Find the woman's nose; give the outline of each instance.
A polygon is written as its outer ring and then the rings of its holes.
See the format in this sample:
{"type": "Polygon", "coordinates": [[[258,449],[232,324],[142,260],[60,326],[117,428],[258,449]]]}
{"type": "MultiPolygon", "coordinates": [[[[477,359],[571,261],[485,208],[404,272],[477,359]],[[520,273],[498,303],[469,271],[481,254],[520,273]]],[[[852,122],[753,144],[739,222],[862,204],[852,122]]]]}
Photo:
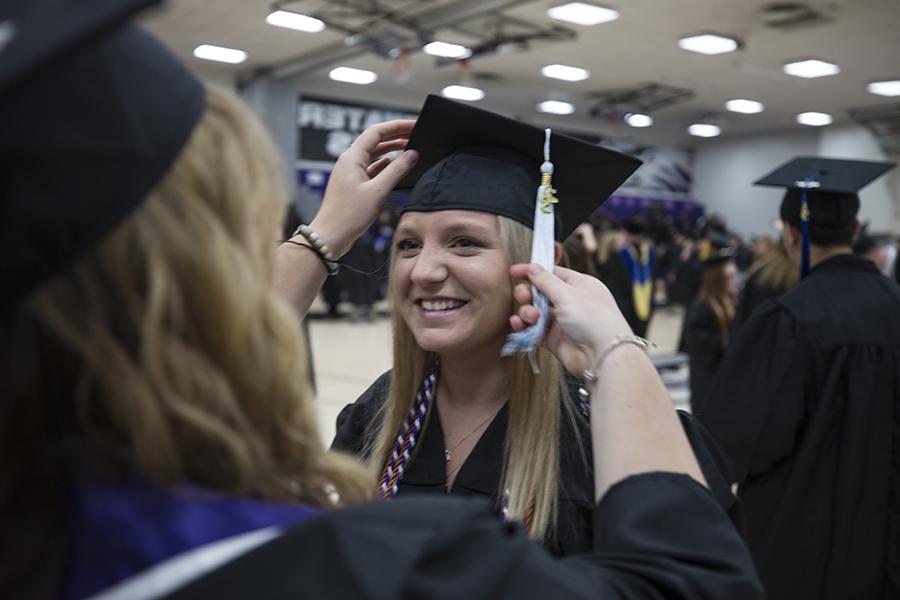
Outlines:
{"type": "Polygon", "coordinates": [[[444,256],[440,249],[424,247],[413,260],[415,261],[410,274],[411,279],[414,283],[422,285],[437,283],[446,279],[448,272],[444,256]]]}

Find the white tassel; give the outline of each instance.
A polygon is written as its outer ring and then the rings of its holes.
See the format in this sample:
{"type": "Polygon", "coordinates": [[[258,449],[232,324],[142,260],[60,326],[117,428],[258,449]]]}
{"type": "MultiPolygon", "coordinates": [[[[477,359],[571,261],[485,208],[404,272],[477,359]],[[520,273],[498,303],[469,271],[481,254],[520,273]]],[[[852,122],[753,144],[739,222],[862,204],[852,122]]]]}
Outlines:
{"type": "MultiPolygon", "coordinates": [[[[555,191],[552,187],[553,164],[550,160],[550,145],[551,129],[545,129],[544,160],[541,166],[541,183],[538,188],[536,197],[531,262],[539,265],[551,272],[554,270],[554,246],[555,230],[553,205],[558,202],[554,195],[555,191]]],[[[545,331],[549,309],[548,299],[532,285],[533,304],[539,312],[539,317],[536,323],[520,332],[510,334],[501,352],[501,356],[508,356],[518,352],[527,352],[534,374],[539,373],[536,357],[536,350],[541,341],[545,331]]]]}

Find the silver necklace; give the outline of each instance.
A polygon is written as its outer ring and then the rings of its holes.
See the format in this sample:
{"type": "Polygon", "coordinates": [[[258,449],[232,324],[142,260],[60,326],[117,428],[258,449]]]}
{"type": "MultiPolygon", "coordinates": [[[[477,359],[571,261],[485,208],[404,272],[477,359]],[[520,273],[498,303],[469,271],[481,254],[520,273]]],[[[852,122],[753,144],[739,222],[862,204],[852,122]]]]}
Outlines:
{"type": "Polygon", "coordinates": [[[444,452],[446,463],[451,460],[453,451],[457,448],[464,442],[471,437],[489,422],[498,414],[500,409],[498,411],[491,415],[477,426],[477,427],[461,439],[453,446],[450,448],[445,448],[444,452]]]}

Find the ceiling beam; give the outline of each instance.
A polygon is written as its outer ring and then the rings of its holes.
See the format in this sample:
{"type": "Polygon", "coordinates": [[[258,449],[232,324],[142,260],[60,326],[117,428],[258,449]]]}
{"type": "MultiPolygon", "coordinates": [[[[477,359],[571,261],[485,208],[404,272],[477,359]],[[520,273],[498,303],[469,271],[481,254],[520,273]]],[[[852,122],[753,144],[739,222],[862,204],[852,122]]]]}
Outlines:
{"type": "MultiPolygon", "coordinates": [[[[370,50],[364,45],[349,47],[342,42],[338,42],[314,51],[291,58],[276,64],[256,69],[246,77],[240,78],[240,85],[246,85],[261,77],[270,77],[281,79],[300,77],[333,64],[344,61],[366,54],[370,50]]],[[[416,15],[415,19],[422,30],[436,30],[487,14],[497,12],[530,2],[535,0],[460,0],[447,3],[425,12],[416,15]]]]}

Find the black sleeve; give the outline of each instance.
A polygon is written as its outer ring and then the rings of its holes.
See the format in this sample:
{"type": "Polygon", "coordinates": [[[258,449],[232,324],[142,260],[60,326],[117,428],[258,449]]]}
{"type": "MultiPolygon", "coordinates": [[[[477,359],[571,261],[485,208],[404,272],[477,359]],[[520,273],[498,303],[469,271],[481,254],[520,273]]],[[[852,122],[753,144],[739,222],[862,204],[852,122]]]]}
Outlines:
{"type": "Polygon", "coordinates": [[[374,599],[424,598],[437,599],[482,598],[489,599],[636,599],[724,598],[737,600],[763,597],[748,551],[707,490],[686,476],[669,473],[649,473],[629,478],[613,486],[594,511],[594,553],[556,560],[526,536],[520,525],[500,522],[483,501],[454,498],[410,498],[355,507],[312,520],[177,591],[168,600],[229,597],[238,600],[279,600],[283,598],[374,599]]]}
{"type": "Polygon", "coordinates": [[[779,302],[769,301],[754,313],[729,348],[697,416],[713,435],[729,460],[730,480],[741,484],[748,475],[765,473],[775,464],[791,455],[797,431],[803,416],[809,360],[816,352],[799,329],[796,319],[779,302]]]}
{"type": "Polygon", "coordinates": [[[380,408],[387,399],[390,383],[391,372],[389,371],[378,378],[355,402],[344,407],[339,414],[336,420],[336,433],[331,445],[331,449],[351,453],[358,456],[365,457],[367,438],[372,427],[372,421],[376,419],[380,408]]]}

